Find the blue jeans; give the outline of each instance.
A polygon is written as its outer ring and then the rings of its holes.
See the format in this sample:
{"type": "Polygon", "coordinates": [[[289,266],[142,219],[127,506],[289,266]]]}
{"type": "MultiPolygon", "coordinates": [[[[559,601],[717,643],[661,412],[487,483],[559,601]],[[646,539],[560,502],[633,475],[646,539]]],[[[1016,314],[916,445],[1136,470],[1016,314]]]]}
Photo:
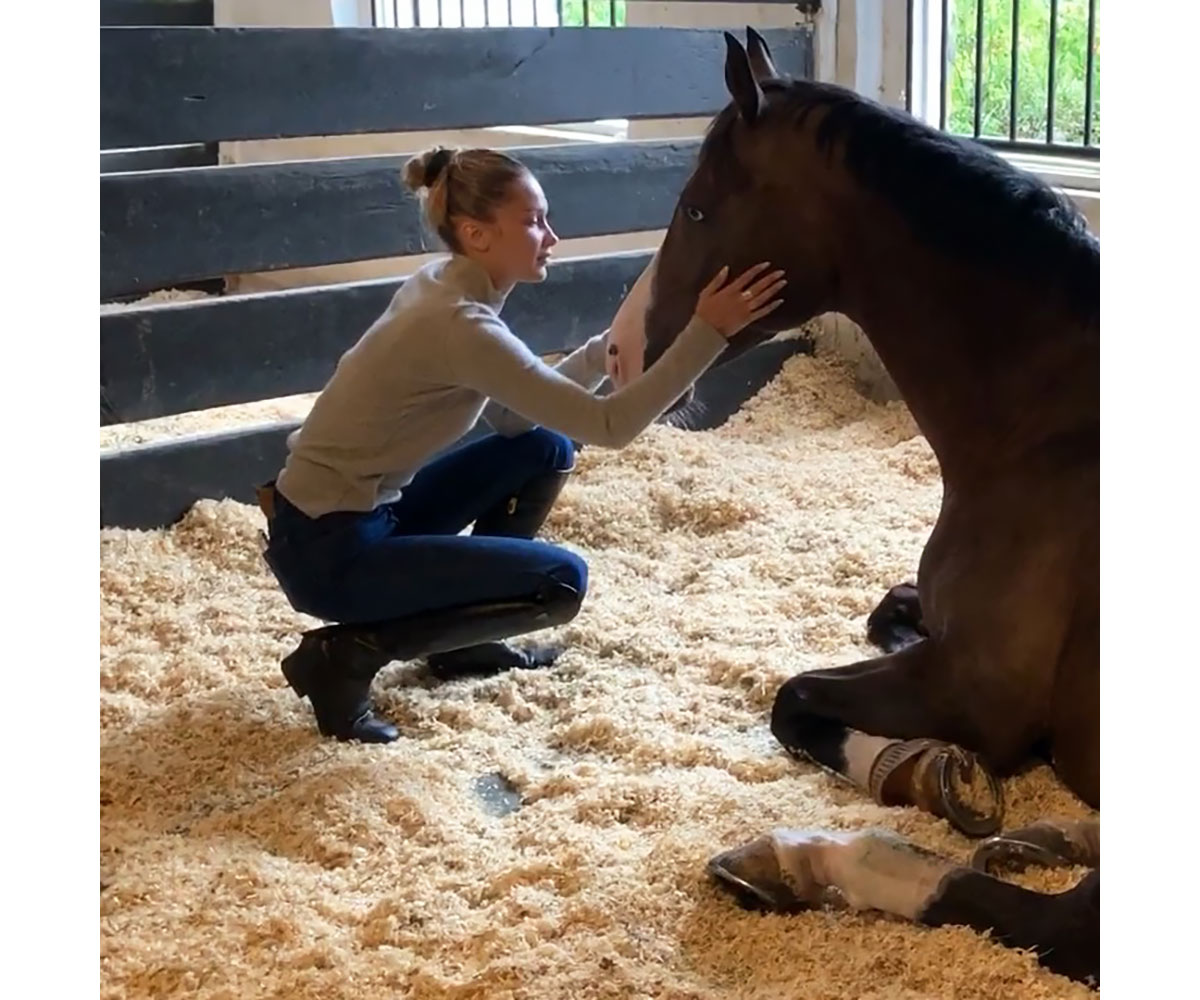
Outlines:
{"type": "Polygon", "coordinates": [[[588,579],[587,565],[580,557],[558,546],[528,539],[457,534],[484,513],[549,471],[570,469],[574,463],[574,446],[568,438],[540,427],[510,438],[494,434],[443,455],[420,470],[395,503],[382,505],[370,512],[335,512],[312,519],[277,493],[266,558],[294,609],[331,623],[367,624],[466,605],[533,598],[549,581],[568,585],[584,597],[588,579]]]}

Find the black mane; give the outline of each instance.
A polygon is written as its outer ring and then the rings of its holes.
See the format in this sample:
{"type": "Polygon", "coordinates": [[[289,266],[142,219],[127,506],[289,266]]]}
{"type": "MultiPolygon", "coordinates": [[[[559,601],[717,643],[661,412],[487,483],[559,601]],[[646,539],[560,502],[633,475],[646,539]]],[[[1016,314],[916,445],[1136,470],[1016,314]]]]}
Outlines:
{"type": "MultiPolygon", "coordinates": [[[[1017,168],[979,143],[938,131],[904,113],[870,101],[843,87],[811,81],[767,81],[762,87],[768,98],[763,124],[787,114],[797,126],[814,110],[825,112],[817,127],[816,142],[827,151],[840,139],[845,167],[858,184],[887,200],[911,228],[916,237],[948,254],[987,267],[1039,288],[1063,292],[1083,320],[1097,317],[1099,306],[1099,244],[1074,204],[1039,178],[1017,168]]],[[[729,106],[712,121],[703,151],[731,151],[736,110],[729,106]]]]}

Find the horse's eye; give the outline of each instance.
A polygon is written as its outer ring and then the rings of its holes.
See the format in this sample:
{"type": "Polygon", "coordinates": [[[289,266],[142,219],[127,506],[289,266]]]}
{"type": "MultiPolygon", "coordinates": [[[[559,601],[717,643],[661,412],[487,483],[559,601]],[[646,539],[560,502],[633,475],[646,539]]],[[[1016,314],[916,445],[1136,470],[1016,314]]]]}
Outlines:
{"type": "Polygon", "coordinates": [[[703,212],[697,208],[693,207],[687,207],[685,210],[688,217],[690,219],[694,222],[701,222],[704,218],[703,212]]]}

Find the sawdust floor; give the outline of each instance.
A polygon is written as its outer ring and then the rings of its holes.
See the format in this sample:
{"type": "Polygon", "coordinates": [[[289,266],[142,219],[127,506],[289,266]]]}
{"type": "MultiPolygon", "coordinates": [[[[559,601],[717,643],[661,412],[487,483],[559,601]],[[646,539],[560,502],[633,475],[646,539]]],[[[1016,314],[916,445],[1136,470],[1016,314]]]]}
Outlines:
{"type": "MultiPolygon", "coordinates": [[[[571,648],[554,671],[434,686],[416,664],[394,664],[379,676],[378,700],[405,735],[387,748],[341,745],[318,738],[309,709],[284,687],[277,664],[309,621],[291,612],[258,559],[258,510],[232,503],[202,503],[172,532],[101,532],[101,916],[103,996],[231,998],[740,998],[1021,998],[1087,996],[1089,991],[963,929],[926,930],[880,917],[825,914],[780,917],[746,914],[708,884],[703,867],[710,855],[778,825],[886,826],[962,858],[970,846],[943,822],[909,809],[884,809],[780,752],[765,724],[773,692],[793,672],[861,659],[865,617],[889,586],[910,576],[940,503],[937,467],[903,407],[866,403],[841,368],[802,355],[721,430],[697,434],[656,426],[622,453],[586,450],[547,534],[586,553],[593,570],[591,595],[578,619],[561,630],[571,648]],[[475,791],[478,779],[502,774],[523,797],[520,810],[496,816],[475,791]]],[[[1008,783],[1009,823],[1087,812],[1042,768],[1008,783]]]]}

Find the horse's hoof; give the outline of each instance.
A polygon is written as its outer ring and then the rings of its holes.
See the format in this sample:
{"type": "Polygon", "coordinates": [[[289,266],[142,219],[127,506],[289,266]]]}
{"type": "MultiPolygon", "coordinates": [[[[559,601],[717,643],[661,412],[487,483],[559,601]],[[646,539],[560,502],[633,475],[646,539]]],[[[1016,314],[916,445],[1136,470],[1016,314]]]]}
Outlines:
{"type": "Polygon", "coordinates": [[[987,873],[995,866],[1020,869],[1031,866],[1051,867],[1082,866],[1093,867],[1099,864],[1099,834],[1098,821],[1060,820],[1040,820],[1030,825],[991,837],[978,846],[971,859],[971,867],[987,873]]]}
{"type": "Polygon", "coordinates": [[[1033,866],[1052,868],[1065,866],[1069,863],[1067,859],[1038,844],[1004,835],[989,836],[971,855],[970,864],[973,869],[991,875],[996,868],[1022,869],[1033,866]]]}
{"type": "Polygon", "coordinates": [[[935,761],[939,811],[957,830],[970,837],[987,837],[997,833],[1001,827],[1004,814],[1003,786],[987,767],[975,756],[954,745],[947,745],[944,752],[937,755],[935,761]]]}
{"type": "Polygon", "coordinates": [[[911,804],[946,819],[958,830],[968,836],[981,837],[997,833],[1001,827],[1004,811],[1003,791],[999,782],[975,756],[954,745],[933,739],[923,738],[895,742],[886,747],[873,762],[868,782],[868,790],[874,800],[883,805],[911,804]],[[896,797],[896,791],[885,796],[885,786],[899,769],[910,762],[915,764],[908,790],[896,797]]]}
{"type": "Polygon", "coordinates": [[[896,652],[928,637],[928,633],[923,624],[918,589],[914,583],[906,583],[892,587],[867,619],[867,640],[887,653],[896,652]]]}
{"type": "Polygon", "coordinates": [[[783,878],[769,837],[761,837],[750,843],[714,856],[707,864],[707,871],[723,889],[731,893],[742,909],[763,910],[779,913],[795,912],[810,908],[811,904],[799,898],[783,878]]]}

